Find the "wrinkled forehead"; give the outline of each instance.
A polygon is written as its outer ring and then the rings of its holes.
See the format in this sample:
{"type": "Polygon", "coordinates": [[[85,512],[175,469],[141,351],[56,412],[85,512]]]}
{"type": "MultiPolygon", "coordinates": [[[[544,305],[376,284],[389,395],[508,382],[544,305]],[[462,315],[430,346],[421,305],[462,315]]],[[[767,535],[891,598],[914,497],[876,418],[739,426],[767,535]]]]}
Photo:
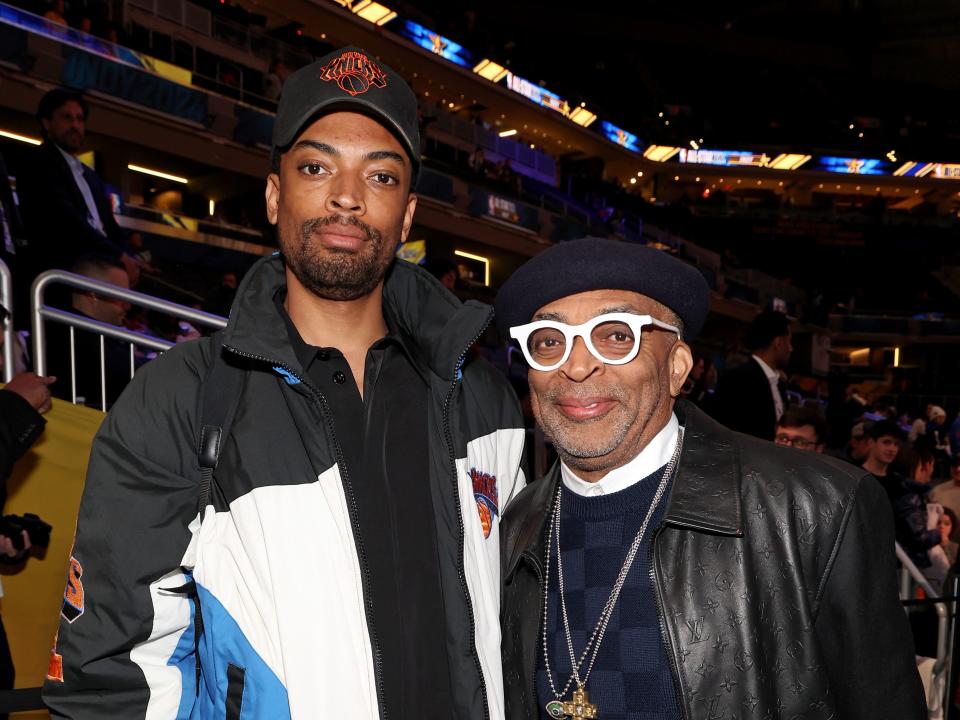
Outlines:
{"type": "Polygon", "coordinates": [[[626,312],[649,315],[663,321],[669,321],[667,308],[657,301],[647,296],[634,292],[622,290],[610,290],[602,289],[572,294],[548,303],[537,310],[531,320],[554,320],[571,324],[583,323],[599,315],[615,312],[626,312]]]}

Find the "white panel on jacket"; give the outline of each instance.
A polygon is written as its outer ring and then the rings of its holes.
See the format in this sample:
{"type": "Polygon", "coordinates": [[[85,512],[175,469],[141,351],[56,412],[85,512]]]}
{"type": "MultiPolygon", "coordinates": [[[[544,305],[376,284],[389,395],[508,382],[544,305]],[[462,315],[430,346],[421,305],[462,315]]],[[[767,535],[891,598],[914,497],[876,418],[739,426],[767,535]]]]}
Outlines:
{"type": "Polygon", "coordinates": [[[524,474],[519,470],[524,446],[524,429],[500,429],[469,442],[465,459],[457,459],[459,495],[464,525],[464,554],[465,574],[475,616],[476,644],[487,692],[491,720],[502,720],[504,716],[503,688],[500,649],[500,580],[499,523],[506,506],[525,485],[524,474]]]}

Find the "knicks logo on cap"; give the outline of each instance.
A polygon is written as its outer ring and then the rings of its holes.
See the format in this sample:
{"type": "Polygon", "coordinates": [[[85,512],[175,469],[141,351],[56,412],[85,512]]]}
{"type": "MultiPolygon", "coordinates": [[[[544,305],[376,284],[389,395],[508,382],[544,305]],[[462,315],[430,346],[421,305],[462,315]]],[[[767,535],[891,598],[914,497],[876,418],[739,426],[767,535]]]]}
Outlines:
{"type": "Polygon", "coordinates": [[[484,537],[488,538],[492,529],[493,520],[498,514],[498,497],[497,480],[495,476],[472,468],[469,472],[472,481],[474,493],[484,537]]]}
{"type": "Polygon", "coordinates": [[[368,57],[361,53],[353,51],[347,51],[331,61],[320,70],[320,79],[324,81],[335,81],[342,90],[353,96],[365,93],[372,85],[378,88],[386,87],[386,74],[368,57]]]}

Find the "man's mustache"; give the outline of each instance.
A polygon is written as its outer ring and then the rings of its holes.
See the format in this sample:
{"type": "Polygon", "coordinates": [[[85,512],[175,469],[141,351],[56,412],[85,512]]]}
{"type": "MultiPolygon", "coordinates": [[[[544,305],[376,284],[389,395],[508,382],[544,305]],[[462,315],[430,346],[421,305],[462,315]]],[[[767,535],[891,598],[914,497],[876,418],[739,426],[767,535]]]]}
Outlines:
{"type": "Polygon", "coordinates": [[[310,219],[304,222],[301,227],[301,238],[304,243],[316,232],[321,229],[328,226],[337,224],[342,225],[350,225],[359,228],[365,235],[367,240],[376,241],[380,239],[381,235],[377,229],[365,223],[355,216],[333,215],[325,217],[318,217],[310,219]]]}

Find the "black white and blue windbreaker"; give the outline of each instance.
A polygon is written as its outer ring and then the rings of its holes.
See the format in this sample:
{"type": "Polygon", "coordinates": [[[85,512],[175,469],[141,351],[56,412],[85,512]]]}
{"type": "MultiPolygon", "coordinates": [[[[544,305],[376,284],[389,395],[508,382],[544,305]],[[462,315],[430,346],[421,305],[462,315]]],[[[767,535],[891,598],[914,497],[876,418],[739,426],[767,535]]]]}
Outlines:
{"type": "MultiPolygon", "coordinates": [[[[247,370],[229,435],[224,439],[210,503],[199,514],[198,421],[202,382],[212,361],[210,340],[179,345],[140,371],[106,419],[94,442],[44,698],[55,717],[166,720],[275,720],[324,718],[382,719],[378,651],[368,629],[365,565],[354,519],[350,479],[340,472],[339,448],[323,401],[304,378],[272,298],[285,281],[282,259],[275,255],[255,264],[243,282],[222,340],[226,356],[247,370]],[[199,602],[203,631],[195,619],[199,602]]],[[[462,304],[422,270],[398,261],[388,274],[383,297],[392,317],[416,344],[429,378],[429,479],[437,526],[423,530],[436,533],[456,719],[503,718],[500,630],[499,520],[505,506],[522,488],[523,425],[517,402],[503,376],[481,360],[467,360],[468,350],[490,322],[492,309],[475,301],[462,304]]]]}

